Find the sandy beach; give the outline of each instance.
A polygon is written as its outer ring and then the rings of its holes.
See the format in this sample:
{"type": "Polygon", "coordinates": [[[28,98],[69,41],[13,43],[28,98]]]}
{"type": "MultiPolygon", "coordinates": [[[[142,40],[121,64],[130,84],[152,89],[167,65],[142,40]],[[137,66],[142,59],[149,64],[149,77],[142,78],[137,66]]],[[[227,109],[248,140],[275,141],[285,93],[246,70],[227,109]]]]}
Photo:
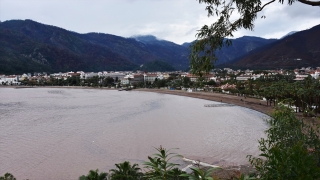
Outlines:
{"type": "MultiPolygon", "coordinates": [[[[271,115],[274,109],[274,106],[267,106],[267,102],[257,98],[254,98],[239,96],[232,95],[219,93],[203,92],[190,92],[179,90],[156,89],[136,89],[133,91],[142,91],[158,93],[169,94],[183,96],[208,100],[226,103],[239,106],[248,108],[263,113],[267,115],[271,115]]],[[[300,111],[299,113],[295,113],[296,117],[302,119],[307,123],[313,126],[315,125],[318,126],[320,125],[319,116],[315,117],[304,117],[302,113],[300,111]]]]}
{"type": "Polygon", "coordinates": [[[219,93],[201,92],[188,92],[180,90],[176,90],[156,89],[136,89],[133,91],[142,91],[158,93],[169,94],[189,97],[202,99],[231,104],[244,107],[255,110],[262,113],[269,115],[273,110],[273,106],[267,106],[267,102],[260,99],[252,98],[246,98],[242,96],[238,96],[219,93]]]}

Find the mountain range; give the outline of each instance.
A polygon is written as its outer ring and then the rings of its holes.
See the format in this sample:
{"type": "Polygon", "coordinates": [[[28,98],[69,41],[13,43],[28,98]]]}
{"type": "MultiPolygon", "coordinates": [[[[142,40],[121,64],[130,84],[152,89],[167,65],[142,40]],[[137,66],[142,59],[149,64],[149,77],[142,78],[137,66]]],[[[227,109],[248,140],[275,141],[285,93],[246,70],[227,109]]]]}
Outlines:
{"type": "Polygon", "coordinates": [[[320,66],[320,24],[309,29],[292,34],[281,39],[266,45],[258,47],[254,50],[249,52],[243,56],[237,58],[222,66],[229,67],[237,68],[264,69],[272,69],[276,68],[289,69],[304,67],[309,67],[307,66],[315,67],[320,66]]]}
{"type": "MultiPolygon", "coordinates": [[[[55,72],[76,71],[80,70],[87,71],[103,71],[136,70],[138,69],[147,71],[158,70],[186,70],[189,66],[188,56],[190,51],[189,47],[192,43],[186,43],[179,45],[169,41],[157,39],[156,37],[151,35],[145,36],[137,36],[126,38],[109,34],[97,33],[90,33],[82,34],[70,31],[57,27],[40,23],[30,20],[9,20],[11,21],[0,22],[0,74],[13,74],[29,72],[55,72]]],[[[228,47],[224,47],[216,52],[218,59],[215,65],[230,66],[244,68],[248,68],[271,67],[275,65],[281,65],[286,68],[285,61],[279,64],[272,62],[281,56],[291,64],[299,62],[297,65],[317,64],[319,55],[319,45],[316,41],[319,36],[319,28],[314,28],[287,36],[280,40],[246,36],[232,40],[232,46],[228,47]],[[273,56],[266,54],[263,56],[259,55],[271,50],[275,45],[278,49],[277,54],[273,56]],[[309,38],[309,30],[312,30],[311,36],[309,38]]],[[[275,53],[273,49],[270,53],[275,53]]]]}

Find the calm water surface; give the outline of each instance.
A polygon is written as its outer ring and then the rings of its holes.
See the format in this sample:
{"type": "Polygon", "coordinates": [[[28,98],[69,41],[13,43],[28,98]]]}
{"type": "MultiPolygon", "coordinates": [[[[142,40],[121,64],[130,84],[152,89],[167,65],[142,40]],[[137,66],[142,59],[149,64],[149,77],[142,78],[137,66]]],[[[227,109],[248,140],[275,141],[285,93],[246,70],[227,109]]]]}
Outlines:
{"type": "Polygon", "coordinates": [[[39,88],[26,88],[22,89],[0,88],[0,176],[9,171],[19,179],[41,180],[48,179],[76,179],[83,174],[87,174],[90,169],[98,169],[105,172],[113,168],[115,163],[126,161],[140,164],[147,159],[147,156],[155,153],[154,147],[179,148],[176,152],[186,157],[207,161],[208,163],[221,162],[232,164],[247,164],[246,154],[258,155],[258,139],[264,136],[264,131],[267,127],[264,121],[265,116],[258,112],[237,106],[231,107],[204,107],[204,105],[218,103],[210,101],[186,97],[145,92],[102,90],[39,88]]]}

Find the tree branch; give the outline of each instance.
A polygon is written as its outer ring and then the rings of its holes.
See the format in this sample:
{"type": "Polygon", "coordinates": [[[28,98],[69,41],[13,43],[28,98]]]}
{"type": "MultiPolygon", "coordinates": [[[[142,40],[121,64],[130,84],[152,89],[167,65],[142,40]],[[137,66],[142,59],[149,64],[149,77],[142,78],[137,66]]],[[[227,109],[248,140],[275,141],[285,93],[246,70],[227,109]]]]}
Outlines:
{"type": "Polygon", "coordinates": [[[264,8],[266,6],[276,1],[274,0],[271,1],[265,4],[257,11],[255,13],[262,11],[264,8]]]}
{"type": "Polygon", "coordinates": [[[305,4],[313,6],[320,6],[320,1],[314,1],[302,0],[298,0],[299,2],[305,4]]]}

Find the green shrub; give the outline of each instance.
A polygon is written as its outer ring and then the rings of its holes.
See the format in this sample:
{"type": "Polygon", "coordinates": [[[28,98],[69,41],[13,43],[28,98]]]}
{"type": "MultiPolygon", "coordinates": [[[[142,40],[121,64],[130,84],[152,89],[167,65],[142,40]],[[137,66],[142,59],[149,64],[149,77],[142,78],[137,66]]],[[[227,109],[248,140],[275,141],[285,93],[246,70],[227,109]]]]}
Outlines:
{"type": "Polygon", "coordinates": [[[301,120],[296,118],[289,108],[281,106],[274,113],[268,123],[270,124],[270,128],[266,131],[267,137],[266,139],[262,138],[259,142],[259,148],[261,152],[260,157],[255,157],[249,156],[250,163],[254,166],[257,171],[256,177],[262,180],[304,180],[309,180],[320,179],[320,149],[319,130],[313,126],[308,125],[301,120]]]}

